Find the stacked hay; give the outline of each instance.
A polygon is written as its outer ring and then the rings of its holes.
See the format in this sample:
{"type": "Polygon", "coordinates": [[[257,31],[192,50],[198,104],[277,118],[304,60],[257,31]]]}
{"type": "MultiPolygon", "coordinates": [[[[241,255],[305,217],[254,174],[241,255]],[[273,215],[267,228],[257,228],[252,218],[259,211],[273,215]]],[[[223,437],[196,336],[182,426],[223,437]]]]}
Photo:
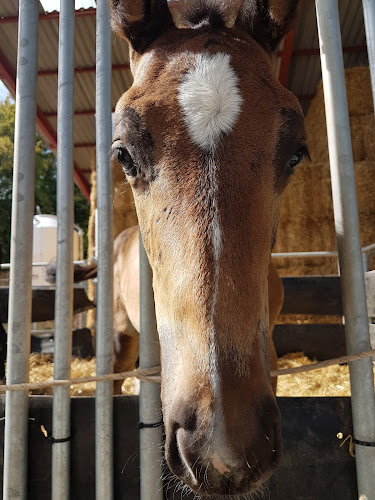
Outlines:
{"type": "MultiPolygon", "coordinates": [[[[297,170],[285,192],[282,205],[278,235],[274,252],[337,250],[331,194],[331,187],[328,158],[328,148],[322,83],[320,82],[305,121],[311,162],[305,161],[297,170]]],[[[346,80],[356,181],[360,226],[361,245],[365,246],[375,242],[375,126],[369,69],[365,67],[346,69],[346,80]]],[[[278,259],[274,261],[282,276],[325,274],[337,274],[337,258],[317,258],[295,259],[278,259]]]]}

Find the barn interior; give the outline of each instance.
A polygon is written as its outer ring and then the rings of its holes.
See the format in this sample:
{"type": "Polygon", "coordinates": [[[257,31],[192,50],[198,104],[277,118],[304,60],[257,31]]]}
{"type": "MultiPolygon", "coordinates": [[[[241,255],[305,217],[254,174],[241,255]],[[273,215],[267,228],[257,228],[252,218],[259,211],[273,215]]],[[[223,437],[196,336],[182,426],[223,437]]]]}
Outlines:
{"type": "MultiPolygon", "coordinates": [[[[284,194],[277,240],[274,250],[274,260],[281,276],[335,276],[338,271],[338,261],[335,255],[323,256],[285,257],[286,252],[333,252],[337,250],[332,204],[323,92],[321,77],[319,46],[314,3],[308,0],[302,0],[301,15],[295,29],[289,33],[278,49],[275,70],[280,82],[297,96],[306,117],[306,125],[311,162],[303,161],[284,194]]],[[[375,177],[374,116],[361,0],[341,0],[339,8],[355,170],[360,224],[361,246],[366,247],[375,242],[375,177]]],[[[88,259],[93,258],[95,251],[96,172],[95,161],[95,48],[96,8],[76,10],[75,33],[74,155],[74,169],[75,181],[91,204],[88,259]]],[[[333,353],[342,354],[345,350],[341,312],[316,314],[308,311],[298,314],[284,310],[273,333],[281,356],[289,350],[306,351],[304,340],[290,347],[290,338],[317,338],[316,331],[309,326],[319,324],[326,329],[320,338],[320,346],[327,344],[327,353],[310,348],[304,353],[294,353],[280,359],[280,366],[284,367],[307,363],[314,359],[322,359],[333,353]]],[[[57,93],[59,12],[46,13],[40,3],[37,102],[37,128],[54,152],[57,145],[57,93]]],[[[347,365],[324,372],[317,371],[295,377],[289,376],[280,379],[278,391],[279,396],[350,395],[350,389],[347,365]]],[[[0,0],[0,78],[14,97],[16,87],[17,37],[18,0],[0,0]]],[[[126,185],[121,168],[115,163],[113,173],[114,238],[126,228],[136,224],[136,215],[130,187],[126,185]]],[[[112,105],[113,109],[119,97],[132,83],[127,47],[125,41],[112,34],[112,105]]],[[[51,377],[52,356],[33,354],[30,361],[31,380],[39,380],[45,368],[45,377],[51,377]]],[[[79,361],[75,375],[92,373],[96,370],[92,360],[85,366],[79,361]]],[[[93,394],[93,385],[73,388],[72,394],[93,394]]],[[[95,324],[95,313],[92,309],[87,315],[87,325],[91,330],[95,324]]],[[[124,393],[132,393],[134,384],[130,381],[123,386],[124,393]]],[[[95,286],[89,283],[88,292],[89,299],[94,300],[95,286]]],[[[374,269],[375,261],[368,252],[368,270],[374,269]]]]}
{"type": "MultiPolygon", "coordinates": [[[[302,0],[299,23],[278,48],[275,68],[279,81],[298,96],[305,115],[311,161],[301,164],[285,192],[274,258],[286,290],[284,307],[275,329],[274,338],[279,356],[279,368],[289,368],[346,354],[334,224],[319,49],[314,2],[302,0]]],[[[350,385],[348,364],[342,364],[321,370],[279,377],[277,397],[282,416],[284,447],[284,464],[258,496],[283,500],[289,498],[333,500],[357,497],[356,474],[353,453],[353,432],[350,397],[350,385]]],[[[361,0],[339,0],[339,7],[359,213],[361,243],[365,270],[373,270],[375,266],[371,245],[375,243],[374,202],[374,114],[361,0]]],[[[95,49],[96,8],[77,10],[75,24],[74,169],[75,181],[91,204],[89,259],[95,255],[96,161],[95,154],[95,49]]],[[[37,109],[37,128],[54,152],[57,145],[57,93],[59,12],[46,13],[40,3],[37,109]]],[[[30,392],[28,454],[28,498],[51,499],[52,399],[52,388],[30,392]]],[[[75,397],[71,399],[70,499],[95,498],[95,400],[91,397],[75,397]]],[[[115,498],[139,498],[138,397],[115,397],[114,402],[114,465],[113,470],[115,498]]],[[[14,97],[16,88],[17,28],[18,0],[0,0],[0,78],[14,97]]],[[[113,179],[114,236],[137,222],[133,200],[120,168],[114,164],[113,179]]],[[[120,96],[132,83],[126,43],[112,35],[112,109],[120,96]]],[[[53,354],[33,352],[30,356],[30,383],[53,379],[53,354]]],[[[95,357],[74,356],[71,365],[71,377],[93,376],[96,372],[95,357]]],[[[95,383],[69,386],[71,396],[91,396],[95,394],[95,383]]],[[[4,443],[5,397],[0,397],[0,450],[4,443]]],[[[95,327],[95,309],[89,309],[86,319],[92,341],[95,327]]],[[[134,394],[134,379],[126,379],[122,394],[134,394]]],[[[189,498],[172,488],[166,498],[189,498]]],[[[4,296],[0,287],[0,317],[4,317],[4,296]]],[[[95,300],[95,286],[92,282],[88,289],[89,299],[95,300]]],[[[151,467],[146,467],[142,471],[143,477],[151,467]]],[[[373,299],[372,308],[375,317],[375,304],[373,299]]]]}

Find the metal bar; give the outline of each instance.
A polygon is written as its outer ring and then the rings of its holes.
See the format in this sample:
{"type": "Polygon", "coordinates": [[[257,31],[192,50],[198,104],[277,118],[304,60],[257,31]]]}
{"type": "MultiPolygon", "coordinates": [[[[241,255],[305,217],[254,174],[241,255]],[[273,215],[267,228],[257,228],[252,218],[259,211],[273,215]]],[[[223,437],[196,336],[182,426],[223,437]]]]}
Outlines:
{"type": "MultiPolygon", "coordinates": [[[[96,143],[97,193],[98,263],[97,286],[96,360],[97,375],[113,372],[113,241],[112,218],[112,174],[109,162],[112,129],[111,112],[111,32],[109,18],[108,0],[98,0],[97,5],[96,58],[96,143]]],[[[96,500],[111,500],[113,495],[113,411],[112,382],[106,381],[97,384],[96,393],[96,500]]]]}
{"type": "MultiPolygon", "coordinates": [[[[142,369],[160,365],[160,349],[156,322],[153,291],[152,286],[152,272],[140,235],[139,239],[140,247],[140,365],[142,369]]],[[[150,427],[144,427],[140,426],[140,484],[141,500],[163,500],[162,468],[162,426],[150,427]]],[[[140,381],[139,418],[141,424],[159,424],[161,420],[160,384],[140,381]]]]}
{"type": "MultiPolygon", "coordinates": [[[[7,384],[28,382],[28,362],[30,349],[31,301],[31,279],[35,168],[35,128],[38,39],[38,12],[39,2],[35,0],[20,0],[19,8],[16,109],[15,126],[12,210],[11,259],[9,302],[7,373],[7,384]]],[[[21,391],[17,394],[10,392],[6,392],[3,492],[3,500],[18,499],[26,499],[27,495],[28,391],[21,391]]]]}
{"type": "MultiPolygon", "coordinates": [[[[50,264],[50,262],[32,262],[32,267],[44,267],[50,264]]],[[[81,265],[85,265],[87,264],[87,260],[76,260],[78,261],[73,261],[73,264],[81,265]]],[[[9,269],[11,268],[11,264],[9,263],[3,263],[5,264],[0,264],[0,269],[9,269]]]]}
{"type": "Polygon", "coordinates": [[[375,112],[375,0],[362,0],[363,8],[364,20],[366,36],[367,48],[369,64],[371,80],[374,109],[375,112]]]}
{"type": "MultiPolygon", "coordinates": [[[[316,0],[316,7],[320,47],[330,162],[334,212],[339,258],[343,306],[344,310],[347,353],[352,354],[370,349],[370,343],[364,279],[359,234],[359,226],[348,110],[346,93],[339,18],[337,0],[316,0]]],[[[375,409],[372,361],[368,359],[350,363],[350,373],[354,435],[356,439],[366,442],[375,442],[375,409]]],[[[373,498],[375,487],[375,448],[356,444],[356,456],[358,495],[361,500],[373,498]]]]}
{"type": "Polygon", "coordinates": [[[375,250],[375,243],[373,243],[369,245],[362,248],[362,252],[368,252],[374,250],[375,250]]]}
{"type": "MultiPolygon", "coordinates": [[[[59,43],[58,105],[57,136],[57,252],[56,275],[55,324],[55,339],[54,376],[55,380],[69,379],[72,347],[73,293],[73,250],[74,206],[73,195],[74,191],[73,172],[74,168],[73,151],[74,83],[74,31],[75,19],[74,0],[64,0],[60,2],[59,43]]],[[[62,442],[54,442],[52,449],[52,500],[61,500],[70,498],[70,440],[70,394],[69,387],[54,387],[53,392],[53,437],[62,442]]]]}
{"type": "Polygon", "coordinates": [[[336,257],[338,256],[338,252],[334,251],[313,251],[309,252],[286,252],[272,253],[272,258],[289,258],[287,257],[294,258],[317,257],[336,257]]]}

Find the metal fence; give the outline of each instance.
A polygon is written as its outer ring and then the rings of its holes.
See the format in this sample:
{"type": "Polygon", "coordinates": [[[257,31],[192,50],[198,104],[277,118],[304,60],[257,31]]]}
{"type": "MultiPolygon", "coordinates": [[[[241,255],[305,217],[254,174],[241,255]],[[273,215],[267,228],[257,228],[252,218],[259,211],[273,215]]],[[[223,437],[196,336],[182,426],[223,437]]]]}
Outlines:
{"type": "MultiPolygon", "coordinates": [[[[32,238],[32,218],[34,211],[34,160],[39,0],[19,0],[19,19],[13,197],[10,296],[8,343],[7,384],[27,382],[30,345],[32,238]]],[[[359,243],[358,219],[338,13],[336,0],[316,0],[329,144],[335,219],[341,274],[348,354],[370,349],[361,251],[359,243]]],[[[74,18],[74,0],[63,0],[61,4],[60,20],[58,114],[58,229],[55,379],[70,378],[72,310],[72,295],[73,170],[74,18]]],[[[96,130],[98,186],[98,237],[97,374],[109,373],[112,369],[112,226],[111,204],[112,182],[108,159],[111,137],[111,41],[107,0],[97,0],[97,72],[96,130]]],[[[27,458],[28,394],[26,390],[6,393],[4,469],[3,499],[27,498],[27,458]]],[[[96,388],[96,496],[98,500],[113,498],[112,428],[112,390],[110,382],[99,382],[96,388]]],[[[52,494],[54,499],[69,499],[70,399],[67,388],[56,387],[53,398],[53,465],[52,494]]],[[[375,409],[371,359],[350,363],[354,430],[356,439],[366,443],[375,442],[375,409]]],[[[161,430],[150,427],[142,430],[141,445],[142,477],[141,500],[155,499],[161,475],[160,456],[161,430]]],[[[359,498],[370,499],[375,491],[375,448],[359,444],[356,448],[359,498]]],[[[156,336],[148,262],[142,254],[142,326],[156,336]]],[[[374,32],[375,28],[374,1],[363,0],[373,91],[375,78],[374,32]]],[[[158,387],[149,390],[147,383],[142,381],[141,418],[151,421],[156,410],[148,404],[159,400],[158,387]]],[[[141,335],[145,343],[141,348],[141,367],[153,366],[158,355],[147,343],[147,338],[141,335]]]]}

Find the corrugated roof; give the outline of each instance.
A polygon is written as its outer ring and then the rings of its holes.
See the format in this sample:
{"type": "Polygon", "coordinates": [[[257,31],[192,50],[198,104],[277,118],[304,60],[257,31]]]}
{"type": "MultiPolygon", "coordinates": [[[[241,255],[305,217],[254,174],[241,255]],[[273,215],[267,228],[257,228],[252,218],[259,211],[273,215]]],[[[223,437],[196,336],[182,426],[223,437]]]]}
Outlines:
{"type": "MultiPolygon", "coordinates": [[[[301,98],[301,104],[306,112],[311,99],[315,92],[317,84],[321,78],[321,71],[319,51],[319,44],[315,8],[315,3],[311,0],[302,0],[299,20],[297,25],[292,57],[290,64],[287,86],[293,93],[301,98]],[[315,49],[315,54],[311,53],[310,49],[315,49]]],[[[362,4],[362,0],[338,0],[342,42],[344,48],[344,64],[345,68],[364,65],[368,66],[362,4]]]]}
{"type": "MultiPolygon", "coordinates": [[[[93,146],[95,142],[95,43],[96,23],[95,8],[81,11],[77,11],[75,23],[75,98],[74,141],[76,145],[74,155],[76,167],[81,170],[87,181],[93,146]]],[[[287,53],[287,43],[280,45],[277,69],[288,70],[287,86],[298,96],[306,112],[321,75],[318,38],[315,11],[315,3],[311,0],[302,0],[300,15],[289,57],[287,53]]],[[[39,127],[44,123],[41,129],[49,135],[56,134],[58,45],[58,13],[49,13],[39,24],[39,42],[38,65],[38,76],[37,99],[39,114],[39,127]]],[[[339,7],[344,53],[344,63],[346,67],[368,64],[361,0],[339,0],[339,7]]],[[[14,81],[17,55],[17,38],[18,26],[16,19],[18,12],[18,0],[0,0],[0,64],[5,63],[14,81]]],[[[131,85],[132,79],[128,66],[129,62],[127,45],[124,41],[113,36],[112,51],[112,106],[114,107],[121,94],[131,85]]],[[[15,89],[4,76],[0,75],[11,92],[15,89]]],[[[40,13],[44,15],[43,6],[39,5],[40,13]]]]}
{"type": "MultiPolygon", "coordinates": [[[[75,145],[74,158],[76,167],[82,171],[84,177],[89,181],[89,172],[93,148],[95,143],[95,52],[96,18],[94,9],[79,10],[80,15],[76,15],[75,24],[75,68],[79,70],[75,74],[74,103],[75,114],[74,121],[74,141],[75,145]]],[[[41,119],[47,122],[47,127],[56,133],[58,45],[58,13],[54,12],[47,14],[46,19],[39,21],[37,103],[41,119]]],[[[8,65],[13,71],[14,80],[17,61],[17,47],[18,25],[14,19],[8,19],[18,15],[18,0],[0,0],[0,59],[8,65]],[[7,17],[9,22],[4,22],[7,17]]],[[[121,94],[132,84],[132,77],[129,70],[129,60],[127,44],[113,36],[112,63],[116,69],[112,74],[112,106],[114,107],[121,94]]],[[[8,88],[14,95],[14,89],[7,79],[0,75],[8,88]]],[[[39,13],[44,14],[41,4],[39,13]]],[[[47,142],[51,142],[47,136],[47,142]]]]}

